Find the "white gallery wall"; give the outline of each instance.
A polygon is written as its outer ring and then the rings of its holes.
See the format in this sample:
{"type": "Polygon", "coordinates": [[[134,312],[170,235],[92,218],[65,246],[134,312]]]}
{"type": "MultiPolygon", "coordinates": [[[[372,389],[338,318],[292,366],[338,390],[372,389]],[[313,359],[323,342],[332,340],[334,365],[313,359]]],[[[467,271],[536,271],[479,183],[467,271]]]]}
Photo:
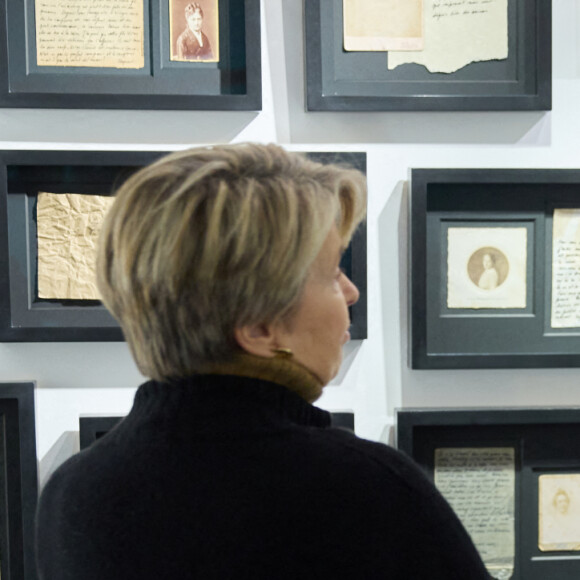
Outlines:
{"type": "MultiPolygon", "coordinates": [[[[326,390],[319,405],[330,410],[353,410],[356,415],[356,432],[363,437],[387,440],[396,407],[439,407],[580,406],[580,369],[413,371],[407,367],[407,196],[405,183],[409,168],[427,167],[552,168],[580,168],[580,2],[576,0],[553,0],[553,108],[551,112],[339,113],[307,113],[304,109],[304,88],[302,3],[298,0],[262,0],[263,111],[255,112],[32,110],[0,109],[0,149],[137,149],[170,150],[198,144],[247,141],[278,142],[293,150],[326,151],[362,151],[367,153],[368,180],[368,339],[347,344],[341,373],[326,390]]],[[[136,387],[145,380],[135,368],[125,343],[0,343],[0,382],[36,381],[37,446],[41,484],[55,467],[78,449],[78,415],[122,415],[129,411],[136,387]]]]}

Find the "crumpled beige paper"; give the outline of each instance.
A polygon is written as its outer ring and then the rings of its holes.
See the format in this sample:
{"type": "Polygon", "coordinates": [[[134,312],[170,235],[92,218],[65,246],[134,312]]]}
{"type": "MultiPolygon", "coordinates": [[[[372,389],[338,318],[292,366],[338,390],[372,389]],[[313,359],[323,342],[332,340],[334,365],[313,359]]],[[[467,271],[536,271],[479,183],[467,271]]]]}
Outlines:
{"type": "Polygon", "coordinates": [[[95,271],[96,249],[99,233],[104,217],[114,201],[114,197],[69,193],[59,194],[40,192],[38,196],[37,212],[38,274],[38,298],[50,299],[99,300],[100,296],[96,286],[95,271]]]}

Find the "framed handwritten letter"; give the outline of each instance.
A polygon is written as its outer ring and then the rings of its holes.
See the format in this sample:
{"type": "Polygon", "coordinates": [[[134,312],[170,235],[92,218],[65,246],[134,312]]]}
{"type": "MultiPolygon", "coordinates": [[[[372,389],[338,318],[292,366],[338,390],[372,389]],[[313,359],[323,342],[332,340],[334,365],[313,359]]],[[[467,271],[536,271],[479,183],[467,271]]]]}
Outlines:
{"type": "MultiPolygon", "coordinates": [[[[111,204],[113,193],[129,175],[163,155],[163,152],[98,151],[0,151],[0,342],[37,341],[123,341],[123,335],[117,323],[100,302],[95,277],[96,243],[102,221],[111,204]]],[[[355,234],[341,261],[341,266],[359,288],[360,298],[350,309],[352,339],[364,339],[367,335],[366,262],[366,227],[363,223],[355,234]]],[[[306,154],[320,163],[341,163],[366,173],[366,154],[358,152],[314,152],[306,154]]]]}
{"type": "Polygon", "coordinates": [[[139,109],[190,109],[257,110],[261,108],[260,19],[260,0],[202,0],[194,4],[183,0],[31,0],[0,0],[4,7],[0,12],[0,107],[139,109]]]}
{"type": "Polygon", "coordinates": [[[410,286],[411,330],[410,339],[411,368],[580,367],[580,193],[580,170],[412,169],[411,173],[410,286]]]}
{"type": "Polygon", "coordinates": [[[551,0],[422,0],[305,0],[307,110],[363,111],[428,110],[549,110],[551,106],[551,0]]]}
{"type": "Polygon", "coordinates": [[[519,409],[475,409],[438,410],[428,409],[405,409],[397,411],[397,447],[411,457],[423,468],[452,507],[470,535],[492,578],[499,580],[544,580],[548,578],[571,580],[580,577],[580,408],[519,409]]]}

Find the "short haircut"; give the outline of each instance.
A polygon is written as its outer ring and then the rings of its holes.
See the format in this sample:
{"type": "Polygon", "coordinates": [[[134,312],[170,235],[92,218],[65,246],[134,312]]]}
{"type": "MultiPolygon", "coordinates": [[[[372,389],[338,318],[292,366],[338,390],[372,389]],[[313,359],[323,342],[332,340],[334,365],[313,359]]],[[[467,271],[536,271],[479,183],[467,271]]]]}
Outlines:
{"type": "Polygon", "coordinates": [[[159,380],[181,378],[196,373],[207,364],[229,360],[239,350],[233,329],[248,325],[291,320],[291,313],[299,303],[311,264],[319,252],[331,228],[335,223],[345,248],[366,211],[366,186],[364,176],[355,169],[317,163],[300,154],[288,152],[276,145],[239,144],[198,148],[174,153],[138,171],[121,186],[102,227],[97,263],[98,284],[104,303],[120,324],[140,371],[146,376],[159,380]]]}
{"type": "Polygon", "coordinates": [[[197,12],[199,12],[202,18],[203,18],[204,15],[203,10],[201,6],[198,2],[193,2],[188,4],[185,8],[185,13],[186,19],[197,12]]]}

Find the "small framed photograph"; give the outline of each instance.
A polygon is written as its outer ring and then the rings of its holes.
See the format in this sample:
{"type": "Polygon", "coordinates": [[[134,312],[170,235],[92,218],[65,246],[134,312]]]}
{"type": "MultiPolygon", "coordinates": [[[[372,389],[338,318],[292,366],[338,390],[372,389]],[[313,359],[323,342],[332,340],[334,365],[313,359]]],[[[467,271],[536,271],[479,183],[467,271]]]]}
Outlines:
{"type": "Polygon", "coordinates": [[[202,0],[196,3],[189,0],[170,0],[171,61],[191,61],[219,62],[219,19],[218,0],[202,0]]]}
{"type": "Polygon", "coordinates": [[[525,409],[408,409],[397,410],[397,447],[418,463],[453,508],[474,542],[492,578],[499,580],[545,580],[549,578],[571,580],[580,576],[580,446],[580,408],[525,409]]]}
{"type": "Polygon", "coordinates": [[[580,210],[580,170],[509,169],[412,169],[410,173],[410,238],[411,258],[409,262],[411,332],[409,336],[410,367],[415,368],[580,367],[580,210]]]}
{"type": "Polygon", "coordinates": [[[563,551],[580,551],[580,473],[574,474],[548,474],[540,475],[538,481],[539,509],[539,534],[538,543],[540,550],[544,552],[563,551]]]}
{"type": "Polygon", "coordinates": [[[447,308],[452,309],[462,309],[525,308],[526,300],[527,227],[456,227],[450,226],[448,230],[447,271],[447,308]]]}

